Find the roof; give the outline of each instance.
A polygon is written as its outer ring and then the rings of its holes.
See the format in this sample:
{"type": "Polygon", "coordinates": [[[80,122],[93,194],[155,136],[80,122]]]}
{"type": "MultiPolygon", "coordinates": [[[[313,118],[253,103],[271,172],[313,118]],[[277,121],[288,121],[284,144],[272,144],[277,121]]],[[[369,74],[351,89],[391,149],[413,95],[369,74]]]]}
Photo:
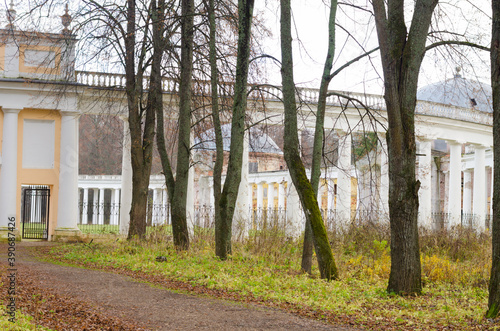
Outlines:
{"type": "MultiPolygon", "coordinates": [[[[250,130],[250,145],[249,152],[257,152],[275,154],[284,154],[274,141],[274,140],[258,128],[252,127],[250,130]]],[[[215,132],[213,128],[211,128],[200,134],[200,136],[195,138],[195,144],[194,148],[198,150],[216,150],[215,139],[215,132]]],[[[226,124],[221,126],[222,130],[224,151],[230,151],[231,124],[226,124]]]]}
{"type": "Polygon", "coordinates": [[[426,86],[418,90],[417,95],[417,100],[424,101],[428,101],[448,105],[477,110],[484,112],[492,113],[492,90],[490,85],[474,80],[468,80],[457,73],[453,78],[426,86]]]}

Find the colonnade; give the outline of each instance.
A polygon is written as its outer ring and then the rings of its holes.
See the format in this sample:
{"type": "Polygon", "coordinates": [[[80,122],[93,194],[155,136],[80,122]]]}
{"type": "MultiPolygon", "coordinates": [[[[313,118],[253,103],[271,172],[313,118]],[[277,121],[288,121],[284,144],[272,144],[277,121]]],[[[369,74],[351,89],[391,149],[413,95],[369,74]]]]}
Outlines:
{"type": "MultiPolygon", "coordinates": [[[[101,186],[102,187],[92,188],[86,187],[82,188],[81,213],[81,224],[104,224],[105,210],[105,187],[101,186]],[[88,215],[92,215],[89,221],[88,215]],[[90,192],[92,192],[92,196],[90,196],[90,192]],[[89,201],[91,197],[93,201],[89,201]],[[90,207],[92,209],[89,214],[90,207]]],[[[111,198],[109,204],[109,224],[114,225],[119,225],[120,196],[120,188],[110,188],[111,194],[111,198]]]]}
{"type": "Polygon", "coordinates": [[[440,213],[444,214],[449,227],[454,226],[473,220],[473,224],[469,224],[480,230],[485,230],[487,216],[492,214],[488,207],[488,201],[492,196],[492,158],[490,150],[486,160],[486,151],[490,146],[466,144],[455,140],[446,140],[449,152],[448,164],[435,164],[433,168],[442,167],[432,172],[431,140],[419,137],[418,175],[421,185],[419,192],[419,223],[424,226],[431,226],[433,221],[433,214],[440,213]],[[439,174],[440,170],[444,175],[444,185],[440,184],[439,174]],[[464,146],[468,153],[462,155],[464,146]],[[442,206],[440,199],[444,199],[442,206]]]}
{"type": "MultiPolygon", "coordinates": [[[[462,155],[464,143],[452,140],[447,141],[449,160],[445,157],[445,165],[439,170],[444,178],[437,178],[436,162],[432,155],[433,139],[418,137],[417,170],[416,176],[421,183],[419,194],[419,225],[431,228],[436,221],[435,214],[440,213],[446,215],[447,225],[452,226],[463,223],[466,217],[472,217],[478,229],[484,229],[486,216],[491,213],[491,203],[487,202],[492,195],[492,152],[482,145],[467,145],[467,154],[462,155]],[[444,195],[444,201],[437,204],[432,202],[444,195]]],[[[295,228],[294,232],[300,231],[303,226],[303,216],[299,199],[287,170],[277,171],[242,174],[247,179],[242,181],[239,200],[236,215],[250,219],[252,210],[274,210],[283,212],[289,225],[295,228]],[[243,196],[245,201],[240,201],[243,196]]],[[[349,221],[356,215],[354,201],[359,205],[359,183],[357,198],[352,198],[352,179],[358,175],[351,162],[351,142],[350,135],[344,134],[339,139],[338,167],[324,169],[317,197],[320,207],[323,211],[335,216],[337,221],[349,221]]],[[[115,183],[105,183],[111,179],[101,178],[104,182],[93,187],[88,184],[83,185],[82,214],[86,215],[89,204],[102,206],[104,202],[104,189],[111,189],[111,206],[122,206],[127,194],[123,194],[123,176],[115,176],[115,183]]],[[[378,205],[369,211],[379,216],[388,214],[388,189],[389,185],[386,145],[385,138],[380,136],[377,161],[380,165],[376,173],[378,189],[378,205]]],[[[152,203],[151,222],[158,225],[169,221],[168,195],[163,183],[163,176],[151,176],[152,203]]],[[[192,193],[191,203],[188,208],[194,216],[195,205],[202,207],[207,211],[214,208],[213,181],[212,176],[200,176],[196,193],[192,193]]],[[[103,213],[98,213],[92,217],[92,224],[103,224],[103,213]]],[[[110,224],[119,224],[119,216],[117,211],[111,213],[110,224]]],[[[87,221],[82,218],[82,225],[87,221]]]]}
{"type": "MultiPolygon", "coordinates": [[[[122,176],[118,175],[112,175],[94,176],[84,175],[79,177],[79,186],[81,197],[81,207],[80,224],[95,224],[100,225],[105,224],[116,225],[120,224],[120,217],[124,198],[127,199],[127,196],[122,194],[122,176]],[[106,191],[110,191],[109,198],[106,198],[106,191]],[[105,216],[109,216],[109,221],[105,220],[105,216]]],[[[166,189],[162,183],[164,176],[152,175],[150,181],[150,189],[152,192],[152,200],[150,201],[151,221],[154,225],[169,223],[170,218],[169,213],[168,194],[166,189]]]]}

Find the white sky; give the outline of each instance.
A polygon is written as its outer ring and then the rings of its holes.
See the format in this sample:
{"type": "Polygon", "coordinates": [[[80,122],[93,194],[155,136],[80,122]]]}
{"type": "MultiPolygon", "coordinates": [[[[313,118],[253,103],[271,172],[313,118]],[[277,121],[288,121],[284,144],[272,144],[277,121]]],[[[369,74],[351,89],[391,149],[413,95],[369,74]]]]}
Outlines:
{"type": "MultiPolygon", "coordinates": [[[[324,59],[326,55],[327,25],[329,10],[321,0],[293,0],[293,16],[299,38],[294,38],[294,71],[296,83],[303,86],[318,87],[324,59]]],[[[449,1],[441,1],[435,12],[434,30],[445,30],[470,35],[469,40],[489,46],[491,25],[490,21],[491,3],[485,0],[474,1],[472,5],[466,0],[453,0],[449,1]]],[[[427,53],[423,64],[419,81],[419,87],[452,77],[457,66],[462,67],[462,75],[467,78],[489,82],[489,54],[483,51],[463,49],[466,54],[463,58],[443,46],[427,53]]],[[[330,89],[372,93],[382,93],[382,87],[380,59],[375,52],[370,61],[366,59],[352,65],[332,81],[330,89]]],[[[342,5],[337,11],[337,22],[348,30],[367,51],[377,46],[377,38],[372,15],[342,5]]],[[[274,38],[265,44],[265,52],[280,59],[279,40],[279,10],[277,1],[257,1],[257,10],[262,12],[275,33],[274,38]]],[[[351,40],[346,43],[346,33],[337,27],[337,46],[334,70],[351,59],[363,53],[362,48],[351,40]]],[[[278,71],[271,72],[271,66],[268,67],[270,80],[276,84],[280,84],[281,79],[278,71]]],[[[356,4],[371,10],[371,4],[365,0],[356,0],[356,4]]],[[[407,11],[412,12],[410,6],[407,11]]],[[[408,20],[412,18],[408,14],[408,20]]]]}
{"type": "MultiPolygon", "coordinates": [[[[326,55],[327,25],[329,10],[322,0],[293,0],[293,17],[297,33],[294,44],[295,80],[299,86],[318,87],[324,59],[326,55]]],[[[490,1],[484,0],[442,0],[435,12],[434,30],[445,30],[468,35],[470,40],[488,46],[490,41],[491,20],[490,16],[491,8],[490,1]]],[[[462,67],[462,75],[467,78],[476,79],[489,83],[489,53],[463,48],[464,56],[461,58],[448,48],[442,47],[429,51],[424,61],[419,81],[419,87],[452,77],[457,66],[462,67]]],[[[343,27],[358,40],[356,44],[351,37],[346,43],[347,35],[342,29],[337,28],[337,46],[334,70],[346,62],[364,52],[361,47],[369,51],[378,45],[372,14],[343,5],[337,11],[337,23],[343,27]]],[[[360,61],[346,69],[331,82],[330,89],[372,93],[383,93],[379,53],[375,53],[371,57],[360,61]]],[[[263,16],[275,36],[264,43],[264,53],[268,54],[280,59],[279,24],[279,0],[256,0],[255,15],[263,16]]],[[[60,8],[54,7],[48,12],[49,20],[60,28],[60,17],[66,0],[53,0],[60,8]]],[[[280,85],[281,80],[279,70],[270,60],[267,66],[269,82],[280,85]]],[[[352,2],[371,11],[370,0],[344,0],[344,2],[352,2]]],[[[19,17],[26,0],[14,0],[19,17]]],[[[11,0],[0,0],[3,5],[0,14],[1,22],[5,16],[5,9],[11,0]]],[[[70,9],[78,4],[78,0],[70,0],[70,9]]],[[[413,1],[408,1],[408,9],[411,14],[413,1]]],[[[408,21],[412,17],[408,14],[408,21]]]]}

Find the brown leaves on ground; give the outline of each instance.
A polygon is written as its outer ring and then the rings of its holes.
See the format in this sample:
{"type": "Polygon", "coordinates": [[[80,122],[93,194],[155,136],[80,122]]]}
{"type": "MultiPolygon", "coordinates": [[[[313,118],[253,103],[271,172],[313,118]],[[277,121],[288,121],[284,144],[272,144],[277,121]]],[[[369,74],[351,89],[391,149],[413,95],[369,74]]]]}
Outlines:
{"type": "MultiPolygon", "coordinates": [[[[97,307],[94,307],[87,303],[77,300],[73,298],[52,293],[46,289],[37,286],[33,280],[35,277],[29,269],[23,267],[22,270],[17,270],[16,287],[16,302],[17,310],[25,314],[33,317],[32,322],[37,325],[46,327],[57,330],[146,330],[137,325],[124,322],[117,318],[107,315],[97,307]]],[[[3,282],[0,289],[0,300],[5,303],[7,299],[7,284],[3,282]]],[[[1,263],[0,270],[2,275],[7,275],[7,266],[1,263]]]]}

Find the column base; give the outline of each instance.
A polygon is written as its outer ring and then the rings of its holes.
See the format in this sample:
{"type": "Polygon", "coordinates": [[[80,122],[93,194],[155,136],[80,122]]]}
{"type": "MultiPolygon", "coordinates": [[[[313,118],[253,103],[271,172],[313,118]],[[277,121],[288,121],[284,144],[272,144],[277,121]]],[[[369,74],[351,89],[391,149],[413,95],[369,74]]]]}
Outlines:
{"type": "Polygon", "coordinates": [[[54,231],[54,235],[52,235],[51,241],[60,242],[82,242],[83,240],[82,232],[77,228],[56,228],[54,231]]]}
{"type": "Polygon", "coordinates": [[[9,227],[4,226],[0,226],[0,242],[7,242],[10,236],[12,239],[12,234],[14,234],[16,241],[21,241],[21,234],[19,229],[14,229],[14,231],[10,231],[9,228],[9,227]]]}

